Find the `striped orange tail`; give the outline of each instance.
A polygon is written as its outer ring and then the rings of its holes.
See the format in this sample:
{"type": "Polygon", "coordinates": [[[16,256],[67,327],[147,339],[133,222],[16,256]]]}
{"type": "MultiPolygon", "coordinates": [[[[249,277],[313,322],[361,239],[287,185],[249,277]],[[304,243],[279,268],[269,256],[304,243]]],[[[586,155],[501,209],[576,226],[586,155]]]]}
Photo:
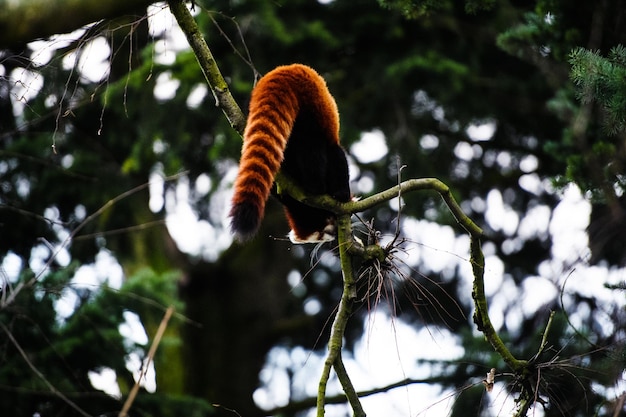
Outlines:
{"type": "MultiPolygon", "coordinates": [[[[235,190],[230,214],[232,230],[238,240],[247,240],[256,233],[264,214],[265,205],[271,191],[275,176],[281,166],[305,191],[317,194],[334,193],[326,187],[326,164],[311,163],[315,158],[326,161],[329,147],[339,148],[339,120],[336,105],[326,86],[325,81],[311,68],[299,64],[277,67],[261,79],[252,93],[239,170],[234,186],[235,190]],[[306,180],[315,182],[315,187],[307,187],[306,180]],[[289,148],[285,156],[288,140],[289,148]]],[[[287,206],[287,215],[293,228],[292,214],[294,210],[287,206]]],[[[345,156],[341,150],[341,156],[345,165],[345,156]]],[[[315,229],[321,228],[316,224],[315,229]]]]}

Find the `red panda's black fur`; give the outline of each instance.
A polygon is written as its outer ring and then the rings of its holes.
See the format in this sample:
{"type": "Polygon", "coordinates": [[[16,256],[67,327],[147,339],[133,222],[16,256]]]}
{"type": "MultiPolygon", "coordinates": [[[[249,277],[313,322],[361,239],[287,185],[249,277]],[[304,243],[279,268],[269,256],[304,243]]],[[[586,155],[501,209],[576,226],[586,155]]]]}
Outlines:
{"type": "MultiPolygon", "coordinates": [[[[239,240],[249,239],[257,232],[276,174],[280,169],[307,193],[313,195],[327,194],[342,202],[350,201],[348,166],[344,151],[339,143],[339,116],[336,104],[323,79],[316,71],[306,65],[295,64],[276,68],[260,79],[252,93],[239,171],[235,184],[235,188],[230,215],[232,219],[231,226],[233,232],[239,240]]],[[[328,211],[307,206],[286,195],[277,195],[285,207],[286,216],[292,229],[290,236],[293,242],[308,242],[330,240],[334,232],[334,214],[328,211]]]]}

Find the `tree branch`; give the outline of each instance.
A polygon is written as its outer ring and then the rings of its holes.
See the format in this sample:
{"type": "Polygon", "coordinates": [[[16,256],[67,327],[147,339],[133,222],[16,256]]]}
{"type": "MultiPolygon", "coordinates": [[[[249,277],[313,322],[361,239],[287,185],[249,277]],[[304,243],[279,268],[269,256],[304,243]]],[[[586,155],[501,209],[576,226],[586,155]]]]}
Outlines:
{"type": "Polygon", "coordinates": [[[470,261],[472,266],[474,278],[472,296],[475,306],[475,310],[473,318],[474,322],[477,326],[478,330],[482,332],[495,350],[512,370],[517,373],[521,372],[527,365],[527,361],[517,360],[508,349],[495,330],[490,320],[488,313],[488,307],[486,297],[484,290],[484,256],[481,249],[480,241],[476,236],[471,236],[470,251],[470,261]]]}
{"type": "Polygon", "coordinates": [[[209,48],[204,39],[193,17],[187,8],[185,2],[181,0],[169,0],[168,3],[171,11],[185,35],[197,59],[201,69],[214,96],[216,101],[216,106],[221,108],[234,130],[242,134],[245,127],[246,121],[243,113],[231,94],[228,85],[224,79],[209,48]]]}
{"type": "Polygon", "coordinates": [[[359,400],[359,395],[356,391],[346,370],[342,358],[341,350],[339,352],[333,366],[347,398],[354,412],[354,417],[365,417],[366,414],[359,400]]]}
{"type": "MultiPolygon", "coordinates": [[[[387,392],[394,389],[403,387],[414,384],[432,384],[448,382],[449,380],[447,376],[432,376],[434,377],[420,379],[408,378],[380,387],[370,389],[357,392],[356,395],[360,398],[387,392]]],[[[301,411],[310,409],[316,405],[317,401],[317,397],[311,397],[301,400],[292,400],[287,405],[265,411],[267,415],[289,415],[301,411]]],[[[326,396],[325,400],[325,404],[342,404],[347,401],[347,397],[344,392],[330,396],[326,396]]]]}
{"type": "Polygon", "coordinates": [[[9,329],[5,325],[4,323],[0,322],[0,329],[2,329],[13,344],[32,371],[41,379],[51,392],[65,402],[80,415],[84,417],[90,417],[90,415],[82,409],[54,386],[36,366],[30,361],[29,356],[22,348],[9,329]]]}
{"type": "Polygon", "coordinates": [[[127,417],[131,406],[138,392],[141,381],[145,376],[149,368],[150,363],[152,362],[156,352],[167,326],[169,320],[174,312],[174,307],[170,305],[161,321],[149,350],[146,360],[143,365],[142,369],[125,402],[121,411],[119,412],[118,417],[127,417]]]}
{"type": "Polygon", "coordinates": [[[309,205],[329,210],[339,215],[344,214],[352,214],[364,211],[411,191],[426,190],[430,190],[438,192],[459,224],[472,236],[479,238],[483,237],[483,231],[464,213],[459,205],[454,198],[448,186],[437,178],[429,178],[413,179],[405,181],[398,185],[359,201],[353,201],[346,203],[341,203],[328,196],[310,196],[305,193],[284,175],[276,176],[281,182],[281,189],[284,190],[297,200],[309,205]]]}
{"type": "MultiPolygon", "coordinates": [[[[363,211],[411,191],[430,190],[438,192],[459,224],[470,236],[470,259],[474,278],[472,296],[475,305],[474,322],[495,350],[515,373],[523,377],[528,377],[528,361],[517,359],[506,346],[495,330],[488,315],[488,306],[484,289],[484,258],[480,242],[484,232],[463,211],[454,198],[448,186],[436,178],[413,179],[405,181],[396,186],[359,201],[340,203],[328,196],[308,196],[295,184],[284,176],[281,176],[281,187],[293,197],[303,203],[333,211],[339,216],[338,233],[340,256],[344,253],[345,257],[341,259],[342,269],[344,273],[344,292],[335,321],[340,323],[345,329],[344,317],[339,315],[346,309],[344,297],[354,287],[347,287],[346,278],[351,276],[352,266],[348,255],[361,255],[367,253],[378,256],[379,252],[369,250],[353,244],[350,223],[340,219],[349,218],[350,214],[363,211]]],[[[329,352],[320,383],[318,394],[318,417],[323,416],[323,405],[326,383],[331,366],[338,354],[332,350],[338,348],[337,341],[329,343],[329,352]]],[[[523,391],[520,396],[519,416],[524,415],[530,405],[524,398],[532,398],[532,393],[523,391]]],[[[334,326],[331,338],[337,338],[334,326]]]]}
{"type": "Polygon", "coordinates": [[[366,415],[363,409],[358,396],[344,367],[341,354],[345,329],[352,310],[353,303],[356,298],[356,281],[354,277],[352,265],[352,255],[349,250],[353,244],[350,214],[343,214],[337,218],[338,230],[338,240],[340,259],[343,278],[343,293],[333,323],[328,345],[328,351],[318,388],[317,405],[317,417],[323,417],[325,412],[324,408],[327,384],[330,374],[331,367],[334,367],[341,384],[354,412],[354,417],[362,417],[366,415]]]}

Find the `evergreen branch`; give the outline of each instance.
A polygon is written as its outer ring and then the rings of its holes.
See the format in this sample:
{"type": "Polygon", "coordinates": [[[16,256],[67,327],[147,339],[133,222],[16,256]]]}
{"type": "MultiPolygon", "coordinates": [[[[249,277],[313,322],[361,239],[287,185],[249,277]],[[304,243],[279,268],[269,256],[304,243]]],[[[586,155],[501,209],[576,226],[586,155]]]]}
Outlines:
{"type": "Polygon", "coordinates": [[[597,102],[602,106],[604,113],[603,128],[610,135],[615,135],[626,130],[626,117],[623,112],[626,104],[626,89],[623,81],[626,74],[626,51],[622,45],[618,45],[611,50],[607,58],[602,57],[598,51],[592,51],[582,48],[573,49],[569,56],[569,62],[571,66],[570,78],[577,88],[576,94],[583,104],[597,102]]]}

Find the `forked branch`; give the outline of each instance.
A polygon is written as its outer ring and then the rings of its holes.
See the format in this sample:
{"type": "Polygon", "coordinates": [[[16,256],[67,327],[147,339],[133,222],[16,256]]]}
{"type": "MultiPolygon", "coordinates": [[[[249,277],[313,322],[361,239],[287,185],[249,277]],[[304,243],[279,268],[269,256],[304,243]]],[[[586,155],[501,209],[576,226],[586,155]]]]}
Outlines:
{"type": "Polygon", "coordinates": [[[341,266],[343,277],[343,293],[333,323],[328,345],[328,350],[318,388],[317,403],[317,417],[323,417],[326,394],[326,388],[330,375],[331,368],[334,368],[336,373],[353,410],[355,417],[365,417],[365,413],[351,381],[345,369],[342,359],[341,351],[346,326],[349,318],[352,313],[352,306],[356,297],[356,282],[353,271],[353,255],[350,248],[354,243],[352,238],[351,221],[349,213],[338,217],[338,240],[341,266]]]}

